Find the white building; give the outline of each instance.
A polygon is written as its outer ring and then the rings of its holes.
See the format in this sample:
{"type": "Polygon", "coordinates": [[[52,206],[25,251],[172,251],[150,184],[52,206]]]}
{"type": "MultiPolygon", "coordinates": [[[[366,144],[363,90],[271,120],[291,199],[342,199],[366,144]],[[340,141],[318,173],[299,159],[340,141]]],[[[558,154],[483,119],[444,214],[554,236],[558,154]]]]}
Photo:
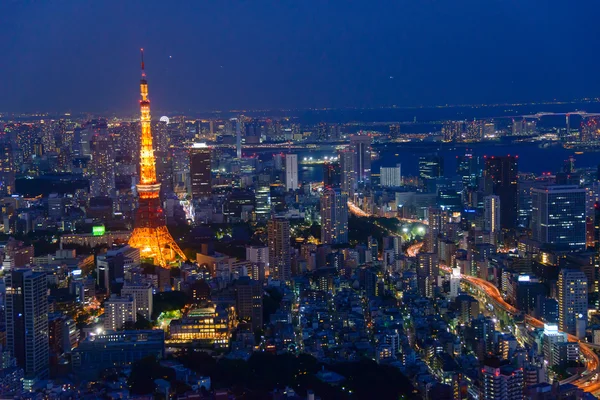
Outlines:
{"type": "Polygon", "coordinates": [[[383,187],[399,187],[402,185],[401,170],[401,165],[399,164],[395,167],[381,167],[380,172],[380,185],[383,187]]]}
{"type": "Polygon", "coordinates": [[[104,329],[114,331],[122,329],[126,322],[136,322],[136,306],[134,297],[119,297],[113,294],[105,303],[104,324],[104,329]]]}
{"type": "Polygon", "coordinates": [[[286,191],[292,190],[296,190],[298,187],[298,162],[296,154],[286,154],[285,158],[286,162],[285,175],[286,173],[286,191]]]}
{"type": "Polygon", "coordinates": [[[262,263],[267,266],[269,266],[269,251],[268,246],[247,246],[246,249],[246,260],[250,261],[254,263],[262,263]]]}
{"type": "Polygon", "coordinates": [[[121,293],[122,297],[133,297],[135,300],[135,304],[136,314],[140,314],[144,316],[147,320],[151,320],[153,309],[153,295],[152,288],[150,284],[144,285],[126,285],[122,288],[121,293]]]}

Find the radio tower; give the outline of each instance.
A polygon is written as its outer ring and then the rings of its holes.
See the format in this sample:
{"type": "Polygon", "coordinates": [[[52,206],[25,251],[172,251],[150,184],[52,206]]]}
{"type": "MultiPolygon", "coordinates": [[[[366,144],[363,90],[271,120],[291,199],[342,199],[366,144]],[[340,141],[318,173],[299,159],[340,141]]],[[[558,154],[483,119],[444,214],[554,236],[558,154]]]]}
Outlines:
{"type": "Polygon", "coordinates": [[[137,186],[139,200],[136,215],[134,229],[129,241],[129,245],[140,250],[140,257],[153,259],[154,263],[164,268],[178,257],[185,260],[185,256],[167,229],[164,216],[159,197],[160,185],[157,181],[151,129],[150,104],[148,97],[148,88],[144,66],[143,49],[141,49],[141,65],[142,75],[140,83],[141,95],[140,105],[141,111],[140,121],[141,125],[140,177],[140,182],[137,186]]]}

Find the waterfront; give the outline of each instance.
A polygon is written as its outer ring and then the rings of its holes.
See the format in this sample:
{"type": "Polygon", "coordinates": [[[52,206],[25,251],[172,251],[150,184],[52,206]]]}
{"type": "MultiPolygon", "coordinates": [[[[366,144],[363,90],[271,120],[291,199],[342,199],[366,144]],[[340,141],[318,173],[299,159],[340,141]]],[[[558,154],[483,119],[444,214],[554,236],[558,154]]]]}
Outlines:
{"type": "MultiPolygon", "coordinates": [[[[555,173],[561,169],[564,161],[572,155],[576,158],[576,168],[596,168],[600,162],[600,152],[583,152],[583,154],[575,154],[574,150],[564,148],[558,144],[548,146],[543,148],[537,143],[475,143],[467,145],[460,145],[441,143],[419,145],[402,143],[374,146],[379,153],[379,158],[372,163],[372,172],[377,174],[382,166],[389,167],[402,164],[402,176],[412,176],[418,174],[418,160],[420,156],[436,153],[444,158],[444,166],[445,176],[452,176],[456,170],[456,157],[464,154],[469,148],[475,156],[497,156],[510,154],[519,156],[519,171],[540,174],[544,172],[555,173]]],[[[301,165],[299,169],[301,181],[321,181],[323,177],[322,165],[317,164],[311,165],[301,165]]],[[[301,160],[305,157],[321,158],[335,156],[335,151],[320,151],[308,150],[296,152],[301,160]]],[[[265,161],[273,155],[263,154],[265,161]]]]}

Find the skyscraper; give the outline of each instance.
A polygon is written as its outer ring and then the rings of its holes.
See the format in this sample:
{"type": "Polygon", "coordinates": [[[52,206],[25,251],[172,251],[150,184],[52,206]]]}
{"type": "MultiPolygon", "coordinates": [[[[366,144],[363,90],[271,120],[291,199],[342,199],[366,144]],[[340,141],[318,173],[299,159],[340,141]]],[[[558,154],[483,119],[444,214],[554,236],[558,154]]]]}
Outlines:
{"type": "Polygon", "coordinates": [[[212,192],[211,178],[211,157],[212,149],[203,143],[195,143],[190,150],[190,172],[191,190],[192,198],[195,200],[199,200],[210,197],[212,192]]]}
{"type": "Polygon", "coordinates": [[[484,174],[486,186],[486,192],[497,195],[500,199],[502,206],[502,211],[500,223],[502,229],[511,229],[515,228],[517,220],[517,214],[518,184],[517,180],[518,170],[518,157],[509,155],[500,157],[489,157],[485,158],[485,165],[484,174]]]}
{"type": "Polygon", "coordinates": [[[356,155],[353,149],[349,148],[344,150],[339,153],[341,176],[341,187],[342,191],[346,193],[353,198],[356,187],[356,155]]]}
{"type": "Polygon", "coordinates": [[[348,242],[348,198],[346,194],[339,189],[330,188],[326,188],[323,192],[320,203],[321,227],[321,241],[325,244],[340,244],[348,242]]]}
{"type": "Polygon", "coordinates": [[[484,198],[484,230],[488,231],[492,233],[497,233],[500,231],[501,209],[501,205],[499,196],[493,195],[489,195],[484,198]]]}
{"type": "Polygon", "coordinates": [[[470,149],[467,149],[464,155],[457,156],[457,162],[456,173],[462,178],[463,188],[473,187],[477,187],[477,181],[480,176],[481,178],[482,171],[481,158],[474,155],[470,149]]]}
{"type": "Polygon", "coordinates": [[[355,168],[357,180],[357,184],[362,185],[366,185],[370,184],[371,178],[371,148],[372,138],[367,135],[355,135],[351,137],[350,146],[355,154],[355,168]]]}
{"type": "Polygon", "coordinates": [[[47,377],[49,366],[48,298],[47,293],[46,273],[33,272],[29,269],[18,269],[11,272],[6,277],[6,339],[8,348],[16,359],[19,366],[24,369],[25,375],[38,378],[47,377]]]}
{"type": "Polygon", "coordinates": [[[286,188],[286,191],[298,189],[298,162],[296,154],[286,154],[285,159],[286,188]]]}
{"type": "Polygon", "coordinates": [[[431,192],[435,192],[435,185],[436,179],[444,175],[444,161],[443,157],[436,155],[430,155],[426,156],[419,156],[419,176],[423,182],[423,184],[427,191],[431,192]]]}
{"type": "Polygon", "coordinates": [[[576,334],[576,325],[578,317],[587,318],[588,295],[587,286],[587,279],[584,272],[574,269],[562,269],[559,274],[558,285],[559,327],[561,331],[571,334],[576,334]]]}
{"type": "Polygon", "coordinates": [[[140,182],[137,186],[139,199],[135,222],[135,227],[129,241],[130,246],[139,249],[142,258],[152,259],[158,266],[165,267],[178,256],[185,260],[185,256],[167,229],[164,215],[159,198],[160,184],[156,178],[156,170],[151,129],[150,102],[148,98],[148,86],[145,74],[142,49],[142,78],[140,82],[141,96],[140,106],[141,110],[141,118],[140,182]]]}
{"type": "Polygon", "coordinates": [[[13,146],[14,146],[9,134],[4,134],[0,136],[0,194],[4,196],[11,195],[15,192],[15,166],[13,154],[13,146]]]}
{"type": "Polygon", "coordinates": [[[273,279],[287,281],[291,280],[291,260],[290,237],[290,226],[289,221],[283,218],[273,218],[268,223],[268,236],[269,258],[269,267],[270,275],[273,279]]]}
{"type": "Polygon", "coordinates": [[[532,238],[541,243],[551,245],[561,249],[570,249],[574,250],[586,248],[586,190],[573,185],[563,186],[553,185],[540,188],[532,188],[532,218],[531,222],[532,238]]]}

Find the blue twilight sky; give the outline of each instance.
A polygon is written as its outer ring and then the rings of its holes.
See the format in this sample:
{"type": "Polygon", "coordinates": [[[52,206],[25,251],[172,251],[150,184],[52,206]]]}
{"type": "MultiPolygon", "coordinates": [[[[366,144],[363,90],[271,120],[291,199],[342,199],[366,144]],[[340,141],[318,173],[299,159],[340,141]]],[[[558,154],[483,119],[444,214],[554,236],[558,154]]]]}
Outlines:
{"type": "Polygon", "coordinates": [[[80,111],[132,113],[138,106],[139,48],[144,46],[153,109],[187,112],[220,109],[251,108],[361,107],[392,105],[404,106],[565,99],[600,96],[600,2],[596,0],[360,0],[193,0],[0,0],[0,111],[80,111]]]}

